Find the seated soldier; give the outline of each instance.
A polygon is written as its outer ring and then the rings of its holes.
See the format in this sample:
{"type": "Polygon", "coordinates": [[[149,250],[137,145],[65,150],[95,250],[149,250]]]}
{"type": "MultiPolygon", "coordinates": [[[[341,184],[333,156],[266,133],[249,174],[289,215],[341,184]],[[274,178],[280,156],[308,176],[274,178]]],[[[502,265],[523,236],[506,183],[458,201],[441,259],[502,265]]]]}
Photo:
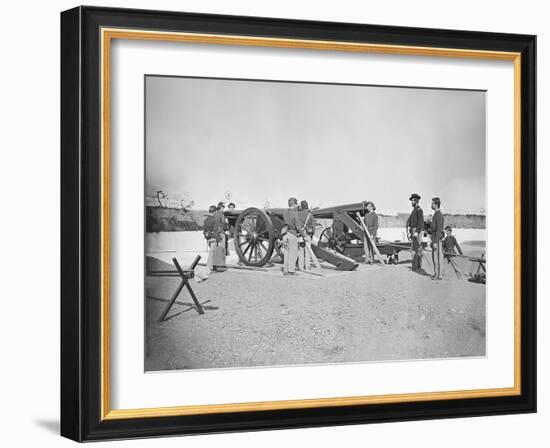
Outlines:
{"type": "Polygon", "coordinates": [[[449,260],[452,257],[458,252],[461,256],[463,253],[455,237],[452,233],[452,227],[448,225],[445,228],[445,237],[442,242],[443,247],[443,251],[445,258],[449,260]]]}
{"type": "Polygon", "coordinates": [[[459,279],[462,275],[454,258],[455,258],[457,251],[461,255],[463,254],[462,250],[459,245],[455,237],[452,233],[452,227],[448,225],[445,228],[445,236],[442,242],[442,248],[444,257],[452,267],[456,274],[459,279]]]}

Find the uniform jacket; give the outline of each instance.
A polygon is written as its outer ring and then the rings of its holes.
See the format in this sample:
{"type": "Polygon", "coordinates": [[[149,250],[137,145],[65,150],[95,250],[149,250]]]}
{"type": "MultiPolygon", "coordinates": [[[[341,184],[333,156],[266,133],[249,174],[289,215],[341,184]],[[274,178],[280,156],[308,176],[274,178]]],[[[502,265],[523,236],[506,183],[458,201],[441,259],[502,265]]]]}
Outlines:
{"type": "Polygon", "coordinates": [[[306,209],[307,210],[301,210],[298,212],[301,224],[301,229],[308,234],[313,234],[314,232],[314,224],[315,226],[313,215],[311,215],[310,210],[306,209]]]}
{"type": "Polygon", "coordinates": [[[411,231],[411,233],[415,232],[419,233],[423,231],[424,225],[424,221],[423,212],[420,206],[416,204],[413,208],[409,217],[407,221],[407,226],[411,231]]]}
{"type": "Polygon", "coordinates": [[[444,217],[440,210],[435,211],[430,225],[431,235],[432,242],[437,243],[443,239],[444,235],[444,217]]]}
{"type": "Polygon", "coordinates": [[[219,240],[219,236],[220,232],[219,227],[219,221],[216,217],[212,215],[208,215],[205,219],[203,225],[203,232],[206,239],[214,239],[219,240]]]}
{"type": "Polygon", "coordinates": [[[374,237],[377,235],[378,225],[378,216],[376,212],[372,211],[373,212],[366,213],[364,217],[364,222],[367,229],[372,237],[374,237]]]}
{"type": "Polygon", "coordinates": [[[293,209],[288,209],[284,211],[283,216],[285,224],[288,226],[288,232],[294,234],[292,235],[298,236],[298,234],[303,235],[302,227],[303,225],[297,210],[293,209]]]}
{"type": "Polygon", "coordinates": [[[214,211],[213,217],[215,220],[219,231],[223,231],[225,227],[226,222],[225,221],[225,217],[224,212],[223,212],[219,210],[215,212],[214,211]]]}
{"type": "Polygon", "coordinates": [[[453,235],[449,235],[444,238],[442,242],[443,250],[446,253],[452,253],[452,254],[456,253],[455,248],[456,246],[456,249],[460,255],[462,255],[462,251],[456,239],[453,235]]]}

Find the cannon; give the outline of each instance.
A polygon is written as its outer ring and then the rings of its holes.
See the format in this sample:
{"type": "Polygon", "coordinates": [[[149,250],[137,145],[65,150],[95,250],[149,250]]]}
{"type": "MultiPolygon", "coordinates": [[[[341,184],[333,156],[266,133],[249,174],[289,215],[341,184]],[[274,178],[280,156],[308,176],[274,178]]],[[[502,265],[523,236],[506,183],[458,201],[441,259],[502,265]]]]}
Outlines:
{"type": "MultiPolygon", "coordinates": [[[[364,249],[363,242],[366,235],[361,225],[355,218],[357,213],[364,215],[365,211],[364,202],[311,210],[314,219],[327,219],[332,220],[332,226],[327,226],[321,233],[317,241],[313,241],[311,245],[316,256],[334,265],[341,270],[354,270],[357,266],[357,261],[364,257],[364,249]]],[[[235,210],[225,212],[225,216],[232,230],[237,254],[241,262],[245,265],[259,267],[264,266],[278,249],[278,241],[282,236],[281,232],[284,225],[284,208],[278,208],[260,209],[253,206],[241,211],[235,210]]],[[[376,244],[381,254],[386,255],[390,263],[397,262],[399,252],[403,250],[410,250],[411,243],[407,241],[393,241],[377,240],[376,244]]]]}

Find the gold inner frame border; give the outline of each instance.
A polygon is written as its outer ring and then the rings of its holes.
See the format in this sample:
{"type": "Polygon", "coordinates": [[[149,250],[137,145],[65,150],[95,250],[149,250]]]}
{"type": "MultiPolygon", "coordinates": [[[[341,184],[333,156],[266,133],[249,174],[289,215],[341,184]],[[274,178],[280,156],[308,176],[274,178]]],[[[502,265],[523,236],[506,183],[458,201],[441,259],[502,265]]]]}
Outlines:
{"type": "Polygon", "coordinates": [[[153,31],[134,29],[101,28],[101,149],[101,317],[101,376],[101,420],[162,417],[238,412],[244,412],[393,403],[419,402],[424,401],[512,396],[521,394],[521,194],[521,53],[462,49],[315,40],[272,38],[248,36],[153,31]],[[513,61],[514,65],[514,232],[514,387],[483,389],[326,398],[234,403],[127,409],[111,409],[110,326],[110,127],[110,51],[112,39],[120,39],[264,47],[392,54],[405,55],[500,60],[513,61]]]}

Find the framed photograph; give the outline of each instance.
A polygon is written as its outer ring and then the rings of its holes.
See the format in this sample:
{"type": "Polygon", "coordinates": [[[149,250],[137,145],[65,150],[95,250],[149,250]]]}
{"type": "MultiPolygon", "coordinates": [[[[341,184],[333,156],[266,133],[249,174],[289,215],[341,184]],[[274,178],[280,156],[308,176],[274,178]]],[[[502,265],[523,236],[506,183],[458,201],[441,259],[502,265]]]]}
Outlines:
{"type": "Polygon", "coordinates": [[[61,434],[78,441],[536,412],[536,267],[535,36],[89,7],[79,7],[61,13],[61,233],[62,237],[61,434]]]}

